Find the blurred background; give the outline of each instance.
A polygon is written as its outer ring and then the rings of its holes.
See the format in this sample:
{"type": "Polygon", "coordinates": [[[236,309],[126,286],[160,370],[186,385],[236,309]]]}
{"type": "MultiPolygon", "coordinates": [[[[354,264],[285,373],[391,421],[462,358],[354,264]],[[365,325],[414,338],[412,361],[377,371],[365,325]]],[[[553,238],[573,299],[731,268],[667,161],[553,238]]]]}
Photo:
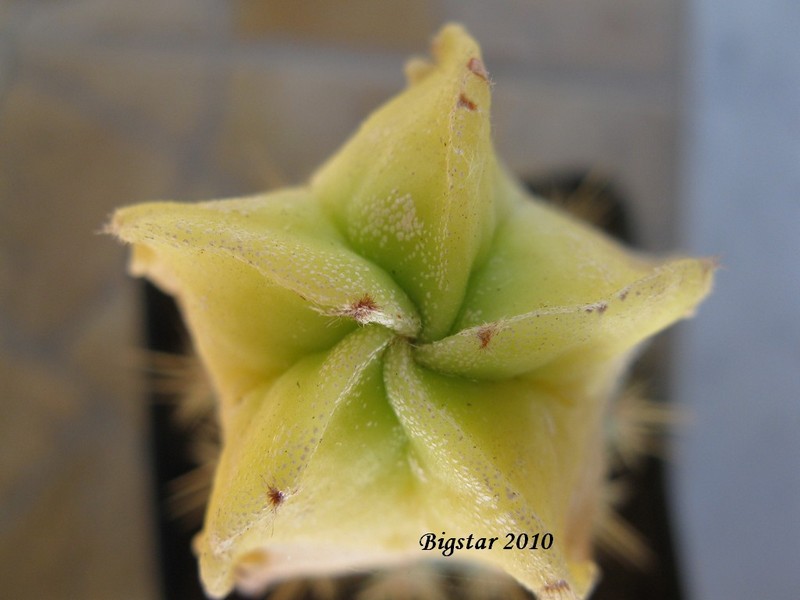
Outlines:
{"type": "Polygon", "coordinates": [[[140,368],[148,324],[141,286],[125,276],[125,250],[98,232],[116,206],[152,199],[198,200],[242,195],[304,180],[350,134],[364,116],[403,86],[402,66],[408,56],[426,54],[432,34],[446,21],[461,21],[480,42],[494,83],[493,124],[497,151],[517,175],[536,182],[561,172],[600,173],[621,192],[635,245],[650,251],[678,250],[722,257],[716,292],[694,321],[680,325],[671,345],[662,340],[651,355],[655,394],[670,397],[692,415],[672,444],[672,457],[653,484],[667,488],[659,518],[669,519],[672,533],[664,539],[667,587],[632,597],[726,600],[742,598],[796,599],[800,594],[800,274],[800,6],[796,0],[502,0],[265,1],[240,0],[0,0],[0,595],[11,598],[174,598],[164,585],[164,549],[154,485],[152,412],[140,368]]]}

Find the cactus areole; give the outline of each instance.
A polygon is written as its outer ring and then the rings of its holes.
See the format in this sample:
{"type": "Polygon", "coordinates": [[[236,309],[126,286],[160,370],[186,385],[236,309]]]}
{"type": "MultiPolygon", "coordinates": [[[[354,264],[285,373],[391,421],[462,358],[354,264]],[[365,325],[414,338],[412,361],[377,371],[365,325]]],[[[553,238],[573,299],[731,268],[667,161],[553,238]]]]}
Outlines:
{"type": "Polygon", "coordinates": [[[177,299],[217,393],[223,444],[204,523],[195,545],[205,590],[220,598],[236,587],[253,590],[288,577],[336,573],[431,557],[477,561],[503,570],[541,598],[586,598],[597,576],[590,544],[604,476],[603,418],[635,349],[643,340],[690,314],[710,289],[713,263],[684,257],[659,262],[630,253],[600,233],[526,195],[494,155],[490,123],[491,84],[478,46],[461,27],[449,24],[435,37],[432,62],[414,61],[407,67],[408,88],[375,112],[305,186],[245,198],[189,204],[157,201],[118,210],[109,229],[133,248],[132,273],[148,277],[177,299]],[[465,543],[447,558],[422,547],[426,536],[484,539],[483,547],[465,543]],[[548,544],[518,544],[537,535],[548,544]]]}

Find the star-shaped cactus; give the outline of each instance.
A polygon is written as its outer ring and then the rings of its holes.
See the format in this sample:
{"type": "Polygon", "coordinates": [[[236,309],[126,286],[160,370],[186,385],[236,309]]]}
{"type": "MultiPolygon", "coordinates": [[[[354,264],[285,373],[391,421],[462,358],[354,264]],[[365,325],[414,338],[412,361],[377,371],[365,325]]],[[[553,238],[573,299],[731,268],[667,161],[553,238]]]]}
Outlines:
{"type": "Polygon", "coordinates": [[[540,597],[584,598],[595,580],[590,538],[604,472],[602,420],[633,351],[643,340],[690,313],[709,290],[713,270],[709,261],[686,259],[657,262],[631,254],[601,234],[527,196],[498,163],[492,147],[490,121],[491,86],[477,44],[458,26],[446,26],[435,40],[432,63],[417,61],[408,66],[409,88],[369,117],[352,139],[302,187],[239,199],[192,204],[151,203],[118,210],[110,227],[124,241],[133,244],[132,272],[148,277],[177,298],[218,394],[223,446],[204,525],[196,544],[204,587],[217,598],[238,585],[251,588],[290,576],[328,573],[429,557],[418,542],[423,534],[500,538],[491,549],[458,550],[457,556],[500,567],[540,597]],[[550,535],[549,548],[505,549],[507,534],[550,535]]]}

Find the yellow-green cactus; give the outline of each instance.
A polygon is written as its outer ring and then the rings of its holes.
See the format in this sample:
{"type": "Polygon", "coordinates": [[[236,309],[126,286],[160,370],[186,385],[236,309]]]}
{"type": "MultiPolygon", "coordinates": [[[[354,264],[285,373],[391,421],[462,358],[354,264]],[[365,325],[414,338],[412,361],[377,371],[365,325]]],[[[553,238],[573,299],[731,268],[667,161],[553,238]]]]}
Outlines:
{"type": "Polygon", "coordinates": [[[527,196],[496,160],[490,134],[491,86],[476,43],[458,26],[448,26],[435,38],[432,63],[417,61],[408,67],[409,87],[367,119],[355,136],[303,187],[240,199],[193,204],[151,203],[118,210],[111,231],[134,247],[132,272],[149,277],[178,300],[218,393],[223,445],[202,533],[196,543],[204,586],[212,596],[222,597],[236,585],[252,588],[291,576],[330,573],[429,557],[419,543],[424,533],[447,537],[497,538],[490,548],[458,549],[451,555],[500,567],[541,598],[585,598],[595,578],[590,539],[604,473],[602,419],[634,348],[648,337],[689,314],[709,290],[713,270],[709,261],[686,259],[657,262],[631,254],[601,234],[527,196]],[[506,549],[509,534],[528,535],[528,549],[506,549]]]}

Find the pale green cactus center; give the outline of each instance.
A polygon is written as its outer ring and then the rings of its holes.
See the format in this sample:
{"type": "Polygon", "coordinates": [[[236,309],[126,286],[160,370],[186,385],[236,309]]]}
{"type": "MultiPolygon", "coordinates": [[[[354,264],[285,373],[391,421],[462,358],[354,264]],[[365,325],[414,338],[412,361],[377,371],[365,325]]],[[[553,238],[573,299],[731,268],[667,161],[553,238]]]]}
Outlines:
{"type": "Polygon", "coordinates": [[[223,596],[235,585],[254,588],[288,576],[335,572],[430,556],[418,544],[423,533],[500,538],[493,548],[462,550],[457,555],[501,568],[541,597],[584,598],[595,579],[589,544],[604,470],[602,418],[632,351],[641,341],[688,314],[710,289],[710,262],[689,259],[655,262],[633,256],[602,235],[529,198],[497,164],[490,138],[490,82],[476,44],[459,26],[447,26],[434,42],[435,63],[415,62],[408,67],[410,87],[371,116],[353,138],[303,187],[242,199],[195,204],[153,203],[118,210],[111,227],[120,238],[134,245],[133,272],[150,277],[178,299],[219,396],[224,445],[203,530],[197,541],[204,586],[211,595],[223,596]],[[504,549],[507,534],[552,535],[550,549],[504,549]]]}

